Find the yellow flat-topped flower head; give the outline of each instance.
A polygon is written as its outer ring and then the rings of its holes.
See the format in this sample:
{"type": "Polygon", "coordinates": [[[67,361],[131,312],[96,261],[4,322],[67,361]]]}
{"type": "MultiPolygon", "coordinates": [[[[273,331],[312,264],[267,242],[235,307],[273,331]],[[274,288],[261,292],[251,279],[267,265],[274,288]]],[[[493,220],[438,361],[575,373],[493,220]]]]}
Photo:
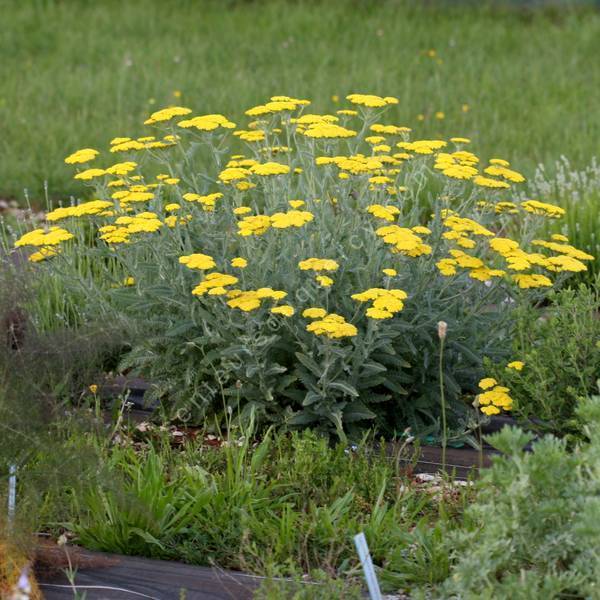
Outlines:
{"type": "Polygon", "coordinates": [[[78,164],[90,162],[100,153],[97,150],[89,148],[85,148],[77,151],[66,157],[63,161],[67,164],[78,164]]]}
{"type": "Polygon", "coordinates": [[[193,254],[179,257],[179,263],[184,265],[191,269],[202,270],[206,270],[210,269],[215,268],[216,265],[214,259],[210,256],[205,254],[199,253],[193,254]]]}
{"type": "Polygon", "coordinates": [[[168,121],[177,116],[182,116],[192,113],[191,109],[184,107],[176,106],[172,106],[156,111],[150,115],[148,119],[143,122],[147,125],[168,121]]]}

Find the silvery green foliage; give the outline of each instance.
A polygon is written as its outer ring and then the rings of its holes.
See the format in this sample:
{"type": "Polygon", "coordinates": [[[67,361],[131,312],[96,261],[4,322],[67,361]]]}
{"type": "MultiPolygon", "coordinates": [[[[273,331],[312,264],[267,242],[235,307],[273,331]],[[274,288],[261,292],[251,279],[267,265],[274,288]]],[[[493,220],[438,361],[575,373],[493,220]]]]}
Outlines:
{"type": "Polygon", "coordinates": [[[570,452],[563,440],[548,436],[534,443],[532,453],[522,449],[532,438],[517,428],[505,428],[490,438],[491,443],[508,456],[496,459],[492,468],[482,473],[477,501],[466,510],[464,527],[451,535],[456,563],[449,577],[435,597],[475,599],[512,598],[532,600],[564,597],[599,598],[600,592],[600,395],[584,401],[579,410],[589,441],[570,452]]]}

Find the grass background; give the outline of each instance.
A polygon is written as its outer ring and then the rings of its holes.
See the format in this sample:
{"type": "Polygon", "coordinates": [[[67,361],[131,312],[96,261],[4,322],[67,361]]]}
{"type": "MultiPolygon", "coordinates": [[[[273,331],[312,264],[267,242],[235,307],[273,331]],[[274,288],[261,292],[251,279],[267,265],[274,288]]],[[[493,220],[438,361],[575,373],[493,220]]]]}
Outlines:
{"type": "Polygon", "coordinates": [[[83,1],[0,0],[2,18],[0,24],[0,197],[24,198],[24,188],[34,202],[41,203],[46,180],[50,196],[59,199],[83,193],[82,185],[72,180],[72,169],[63,164],[63,157],[79,147],[105,147],[112,136],[147,132],[141,124],[147,113],[174,102],[191,107],[196,113],[223,112],[235,120],[244,109],[278,93],[312,98],[314,112],[339,108],[331,99],[356,91],[398,96],[401,103],[389,113],[388,121],[414,127],[415,136],[465,135],[473,138],[473,149],[483,157],[502,156],[529,175],[540,161],[550,164],[563,153],[577,166],[584,166],[597,150],[600,137],[600,12],[595,10],[489,8],[404,0],[249,1],[205,0],[83,1]],[[435,111],[444,111],[445,120],[434,119],[435,111]],[[436,49],[436,58],[427,56],[430,49],[436,49]]]}

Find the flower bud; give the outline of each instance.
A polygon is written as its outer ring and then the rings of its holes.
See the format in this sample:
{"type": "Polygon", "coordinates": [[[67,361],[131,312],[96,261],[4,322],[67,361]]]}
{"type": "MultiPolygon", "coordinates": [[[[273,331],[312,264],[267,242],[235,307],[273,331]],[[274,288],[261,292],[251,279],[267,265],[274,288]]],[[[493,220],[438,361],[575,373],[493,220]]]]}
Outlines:
{"type": "Polygon", "coordinates": [[[441,341],[445,340],[448,326],[446,322],[444,321],[439,321],[437,325],[438,331],[438,336],[441,341]]]}

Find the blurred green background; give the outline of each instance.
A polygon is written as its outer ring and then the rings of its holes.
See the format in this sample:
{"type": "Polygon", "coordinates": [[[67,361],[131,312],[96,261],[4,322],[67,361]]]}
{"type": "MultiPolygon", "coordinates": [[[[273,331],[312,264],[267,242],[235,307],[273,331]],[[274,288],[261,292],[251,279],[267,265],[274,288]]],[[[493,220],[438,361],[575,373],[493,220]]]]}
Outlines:
{"type": "Polygon", "coordinates": [[[197,113],[223,112],[236,121],[246,108],[278,93],[312,98],[314,112],[340,108],[331,97],[361,92],[398,96],[400,103],[387,115],[387,121],[414,127],[415,137],[462,135],[473,138],[472,149],[483,157],[502,156],[529,176],[540,161],[550,166],[564,153],[575,167],[585,165],[598,150],[600,135],[600,12],[589,7],[592,3],[552,3],[540,8],[533,2],[490,5],[392,0],[263,1],[147,0],[141,2],[1,0],[0,45],[0,198],[25,199],[24,189],[35,204],[42,204],[45,181],[54,200],[84,193],[83,185],[72,180],[73,170],[62,162],[65,156],[79,147],[105,148],[112,136],[143,133],[143,119],[154,110],[175,102],[190,107],[197,113]]]}

